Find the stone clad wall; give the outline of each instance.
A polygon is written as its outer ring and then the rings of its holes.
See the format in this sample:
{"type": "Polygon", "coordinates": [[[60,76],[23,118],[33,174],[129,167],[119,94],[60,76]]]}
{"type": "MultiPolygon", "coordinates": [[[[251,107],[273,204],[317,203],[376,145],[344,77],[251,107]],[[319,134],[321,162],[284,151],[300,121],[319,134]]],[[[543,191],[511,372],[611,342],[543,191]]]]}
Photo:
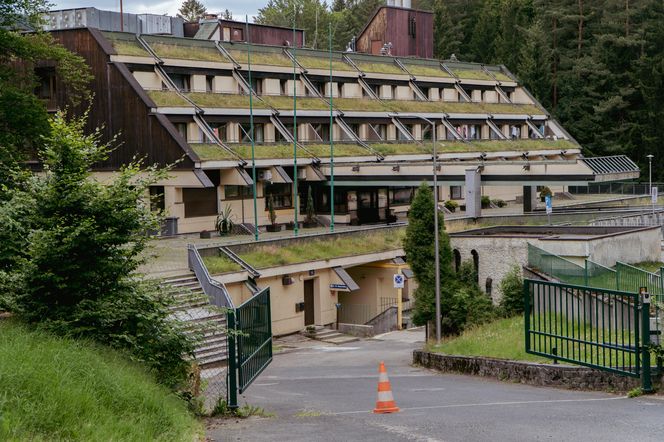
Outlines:
{"type": "MultiPolygon", "coordinates": [[[[584,367],[565,365],[543,364],[479,357],[447,355],[416,350],[413,353],[413,363],[443,372],[448,372],[494,378],[503,381],[517,382],[531,385],[553,387],[559,387],[571,389],[617,391],[625,392],[640,386],[640,382],[638,378],[629,377],[584,367]]],[[[661,379],[652,379],[659,382],[661,379]]]]}

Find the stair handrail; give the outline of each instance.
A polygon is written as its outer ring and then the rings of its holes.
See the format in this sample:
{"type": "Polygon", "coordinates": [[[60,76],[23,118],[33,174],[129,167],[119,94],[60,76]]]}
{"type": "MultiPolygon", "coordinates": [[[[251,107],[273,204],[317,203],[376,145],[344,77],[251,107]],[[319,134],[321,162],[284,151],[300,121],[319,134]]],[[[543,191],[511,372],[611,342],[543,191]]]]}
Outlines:
{"type": "Polygon", "coordinates": [[[235,308],[232,300],[225,286],[221,283],[212,279],[195,245],[187,244],[188,258],[188,263],[190,270],[192,270],[202,287],[203,291],[208,297],[211,303],[218,307],[235,308]]]}

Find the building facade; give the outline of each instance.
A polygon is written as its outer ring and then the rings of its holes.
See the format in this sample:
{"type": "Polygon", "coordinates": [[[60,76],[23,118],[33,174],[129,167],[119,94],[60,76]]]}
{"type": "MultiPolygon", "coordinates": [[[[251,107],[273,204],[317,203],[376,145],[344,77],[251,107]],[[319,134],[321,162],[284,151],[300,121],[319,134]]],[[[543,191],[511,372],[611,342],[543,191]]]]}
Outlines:
{"type": "MultiPolygon", "coordinates": [[[[637,178],[639,169],[627,157],[583,158],[580,147],[505,67],[416,58],[325,51],[212,40],[202,33],[195,38],[103,31],[88,27],[51,31],[56,40],[85,58],[95,76],[91,86],[95,98],[89,113],[89,128],[102,127],[107,141],[117,134],[120,144],[108,161],[98,166],[94,175],[103,180],[138,155],[149,164],[172,165],[171,177],[155,186],[152,193],[163,196],[157,203],[176,223],[180,233],[213,229],[216,216],[223,207],[230,207],[234,221],[251,231],[256,216],[259,226],[271,224],[268,207],[271,203],[279,226],[293,221],[298,204],[298,221],[303,221],[310,193],[318,223],[327,224],[333,206],[336,224],[364,224],[391,221],[405,217],[416,186],[433,180],[433,143],[436,139],[440,200],[455,199],[469,207],[475,207],[481,196],[533,199],[536,186],[584,185],[590,182],[637,178]],[[254,214],[252,188],[256,188],[257,213],[254,214]],[[332,174],[335,182],[333,202],[331,195],[332,174]]],[[[40,74],[43,82],[53,86],[45,98],[54,108],[64,105],[67,92],[51,70],[40,74]]]]}

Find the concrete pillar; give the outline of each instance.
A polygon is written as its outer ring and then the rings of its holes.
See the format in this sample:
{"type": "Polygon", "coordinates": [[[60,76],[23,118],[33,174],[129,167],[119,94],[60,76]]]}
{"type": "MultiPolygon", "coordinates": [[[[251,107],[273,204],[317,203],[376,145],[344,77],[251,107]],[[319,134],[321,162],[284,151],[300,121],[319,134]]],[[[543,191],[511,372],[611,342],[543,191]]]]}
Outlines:
{"type": "Polygon", "coordinates": [[[271,143],[275,142],[276,138],[276,130],[275,126],[271,123],[265,123],[264,126],[264,138],[265,142],[270,143],[271,143]]]}
{"type": "Polygon", "coordinates": [[[465,170],[465,187],[466,215],[475,218],[481,216],[481,173],[475,168],[471,168],[465,170]]]}
{"type": "Polygon", "coordinates": [[[525,213],[532,212],[536,208],[538,195],[536,186],[523,186],[523,212],[525,213]]]}

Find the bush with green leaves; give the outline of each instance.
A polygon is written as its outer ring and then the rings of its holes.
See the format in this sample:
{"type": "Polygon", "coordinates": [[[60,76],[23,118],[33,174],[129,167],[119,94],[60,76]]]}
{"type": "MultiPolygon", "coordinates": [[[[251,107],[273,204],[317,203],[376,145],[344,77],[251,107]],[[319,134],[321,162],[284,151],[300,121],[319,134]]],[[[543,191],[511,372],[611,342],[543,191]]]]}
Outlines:
{"type": "Polygon", "coordinates": [[[491,202],[491,200],[489,196],[483,195],[485,196],[481,196],[481,207],[484,208],[490,208],[491,202]]]}
{"type": "Polygon", "coordinates": [[[464,260],[461,264],[457,273],[457,278],[459,282],[465,286],[472,287],[477,287],[477,278],[478,278],[474,263],[472,260],[464,260]]]}
{"type": "Polygon", "coordinates": [[[173,387],[185,381],[190,366],[185,357],[193,352],[193,343],[177,322],[169,318],[169,297],[154,286],[141,282],[136,273],[141,262],[141,255],[149,239],[147,232],[158,230],[160,215],[150,211],[150,203],[144,199],[150,185],[165,177],[167,172],[153,167],[142,167],[140,161],[122,168],[112,182],[102,184],[92,179],[89,171],[93,165],[109,158],[110,146],[99,142],[101,131],[84,136],[85,116],[68,122],[62,113],[51,119],[51,133],[45,139],[41,157],[45,172],[30,178],[22,188],[13,188],[7,201],[0,203],[0,222],[9,227],[0,233],[0,280],[11,282],[9,297],[4,303],[21,319],[62,335],[91,339],[128,352],[133,359],[144,362],[155,371],[160,382],[173,387]]]}
{"type": "Polygon", "coordinates": [[[457,202],[453,200],[446,200],[443,206],[451,212],[455,212],[456,210],[459,206],[458,202],[457,202]]]}
{"type": "Polygon", "coordinates": [[[523,281],[519,267],[515,265],[510,270],[500,282],[500,289],[502,296],[500,303],[500,307],[503,314],[507,316],[512,316],[523,313],[523,281]]]}
{"type": "Polygon", "coordinates": [[[492,204],[499,208],[503,208],[503,207],[507,206],[507,204],[504,200],[500,199],[494,199],[490,201],[492,204]]]}

